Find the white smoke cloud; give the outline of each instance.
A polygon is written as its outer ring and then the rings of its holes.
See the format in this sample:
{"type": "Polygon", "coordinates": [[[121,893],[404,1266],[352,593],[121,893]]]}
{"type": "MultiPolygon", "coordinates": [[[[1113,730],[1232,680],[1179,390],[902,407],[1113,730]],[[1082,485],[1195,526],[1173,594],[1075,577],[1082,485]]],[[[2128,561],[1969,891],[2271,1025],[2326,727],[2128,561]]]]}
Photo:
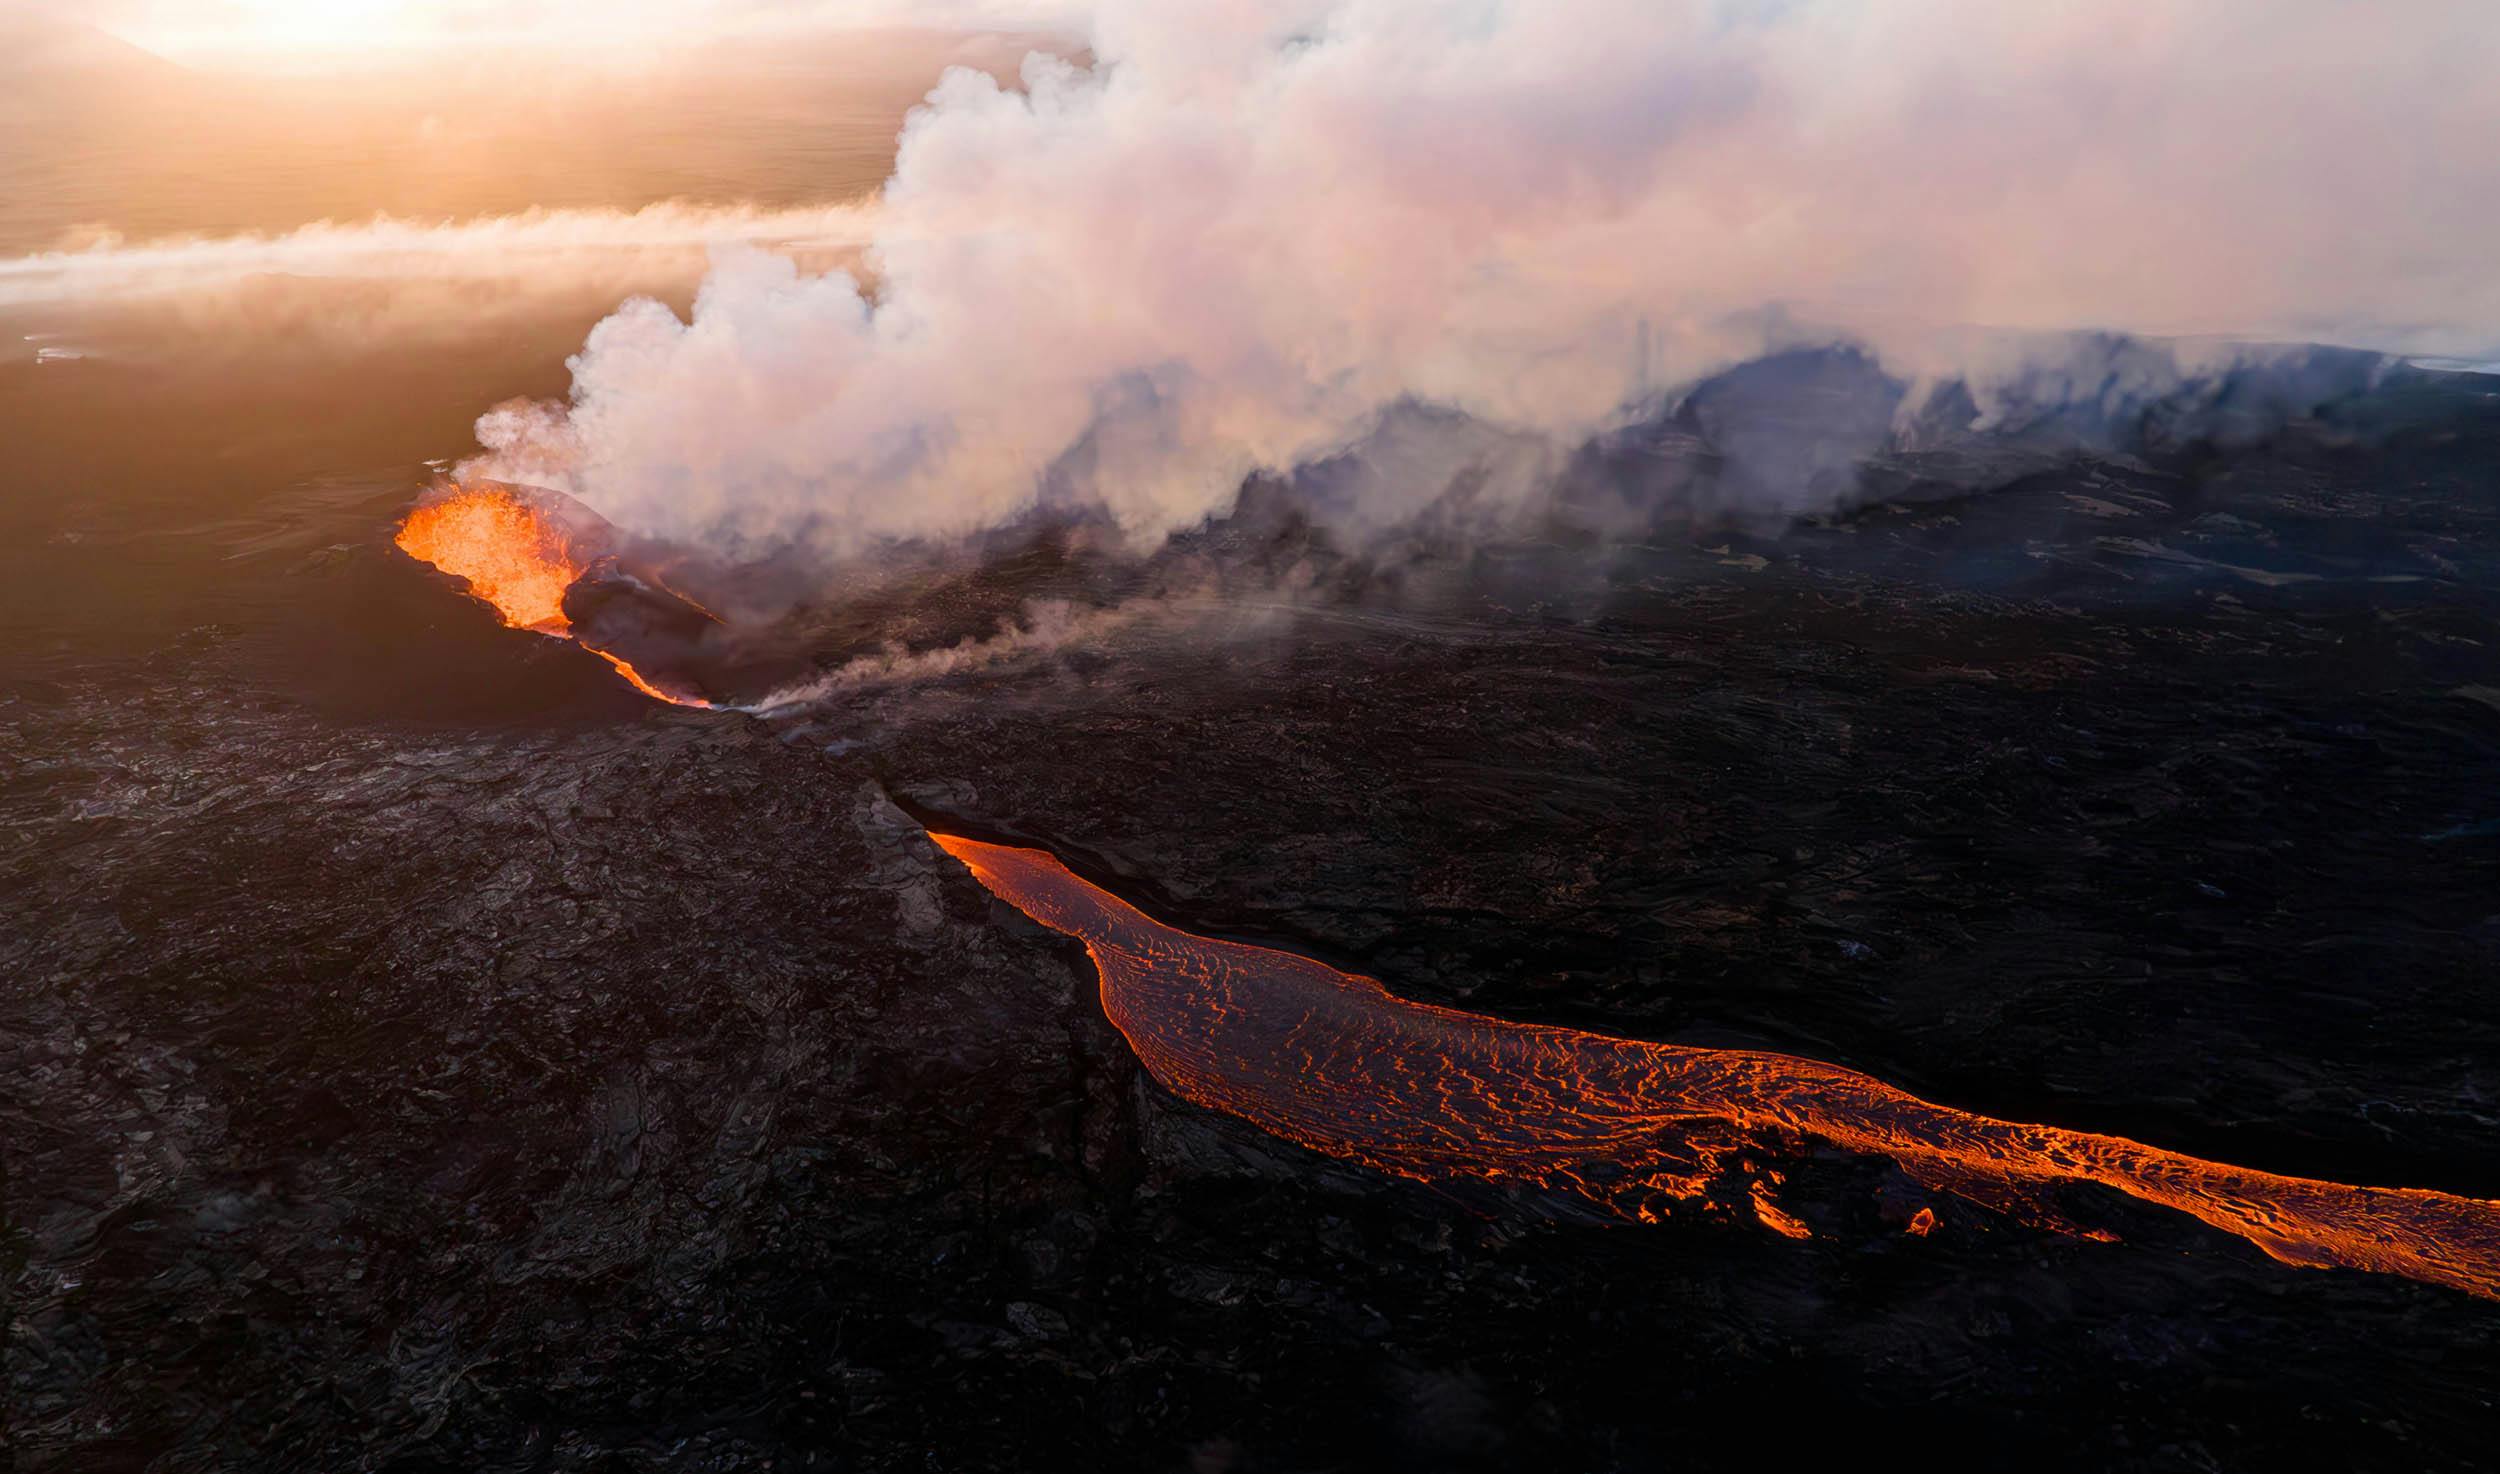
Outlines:
{"type": "Polygon", "coordinates": [[[1142,539],[1220,510],[1250,470],[1289,468],[1346,445],[1402,401],[1452,408],[1506,434],[1569,440],[1609,424],[1629,399],[1800,337],[1797,322],[1868,345],[1905,378],[1989,369],[2040,386],[2042,340],[1968,333],[1966,327],[2322,340],[2484,358],[2499,341],[2500,39],[2485,0],[2180,0],[2168,5],[1960,0],[1206,0],[1109,0],[1092,17],[1093,68],[1034,57],[1018,91],[957,70],[910,121],[873,230],[874,290],[755,252],[722,259],[686,322],[653,303],[630,304],[592,333],[565,406],[510,407],[482,421],[480,472],[559,485],[631,528],[734,545],[811,536],[839,547],[981,527],[1049,496],[1096,498],[1142,539]]]}
{"type": "Polygon", "coordinates": [[[0,260],[0,306],[131,301],[212,291],[261,277],[397,282],[426,281],[536,282],[565,287],[604,280],[641,278],[673,268],[688,274],[703,269],[714,249],[729,247],[835,250],[856,248],[869,239],[873,206],[835,205],[780,210],[662,204],[634,211],[552,209],[445,224],[383,218],[360,223],[323,222],[282,234],[184,238],[133,244],[108,237],[79,248],[0,260]]]}

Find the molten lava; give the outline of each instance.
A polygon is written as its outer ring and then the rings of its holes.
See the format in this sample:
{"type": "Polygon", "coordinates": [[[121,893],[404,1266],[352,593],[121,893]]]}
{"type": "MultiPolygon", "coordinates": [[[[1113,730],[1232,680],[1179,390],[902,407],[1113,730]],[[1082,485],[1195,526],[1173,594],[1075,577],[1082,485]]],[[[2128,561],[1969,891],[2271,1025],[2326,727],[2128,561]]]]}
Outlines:
{"type": "Polygon", "coordinates": [[[503,490],[464,489],[411,511],[394,540],[408,555],[467,581],[472,594],[495,609],[507,625],[555,636],[568,636],[571,627],[563,608],[564,593],[581,574],[559,530],[535,508],[503,490]]]}
{"type": "Polygon", "coordinates": [[[577,559],[561,529],[538,508],[508,490],[490,487],[461,488],[412,510],[395,536],[395,545],[410,556],[467,581],[470,594],[492,607],[508,626],[575,641],[610,664],[634,688],[655,700],[705,708],[710,703],[661,690],[621,657],[580,640],[563,608],[566,593],[585,571],[585,560],[577,559]]]}
{"type": "MultiPolygon", "coordinates": [[[[1471,1177],[1536,1183],[1651,1222],[1731,1169],[1751,1173],[1747,1205],[1768,1229],[1802,1239],[1812,1231],[1770,1198],[1778,1177],[1752,1168],[1754,1148],[1812,1138],[1891,1159],[1927,1185],[2065,1229],[2048,1197],[2065,1184],[2094,1183],[2191,1215],[2293,1266],[2365,1268],[2500,1299],[2500,1203],[2422,1190],[2355,1187],[2228,1166],[2110,1136],[2002,1121],[1930,1103],[1850,1070],[1772,1053],[1678,1047],[1494,1019],[1398,998],[1375,981],[1279,951],[1199,937],[1161,924],[1077,877],[1045,852],[932,835],[989,890],[1041,924],[1082,940],[1099,971],[1103,1008],[1157,1080],[1184,1098],[1331,1155],[1424,1181],[1471,1177]]],[[[1937,1220],[1922,1208],[1908,1231],[1925,1236],[1937,1220]]]]}

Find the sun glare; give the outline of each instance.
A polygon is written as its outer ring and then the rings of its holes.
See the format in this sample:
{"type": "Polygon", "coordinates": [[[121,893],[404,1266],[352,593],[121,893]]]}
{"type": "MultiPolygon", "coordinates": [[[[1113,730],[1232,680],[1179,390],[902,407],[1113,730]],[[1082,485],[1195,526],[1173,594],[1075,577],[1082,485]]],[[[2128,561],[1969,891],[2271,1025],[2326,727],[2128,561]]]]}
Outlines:
{"type": "Polygon", "coordinates": [[[176,6],[157,25],[133,27],[132,38],[172,53],[307,54],[359,52],[445,40],[445,11],[450,8],[437,0],[237,0],[201,14],[183,14],[194,7],[176,6]]]}
{"type": "Polygon", "coordinates": [[[309,51],[362,49],[405,39],[422,30],[421,6],[408,0],[248,0],[235,27],[239,44],[271,49],[309,51]]]}

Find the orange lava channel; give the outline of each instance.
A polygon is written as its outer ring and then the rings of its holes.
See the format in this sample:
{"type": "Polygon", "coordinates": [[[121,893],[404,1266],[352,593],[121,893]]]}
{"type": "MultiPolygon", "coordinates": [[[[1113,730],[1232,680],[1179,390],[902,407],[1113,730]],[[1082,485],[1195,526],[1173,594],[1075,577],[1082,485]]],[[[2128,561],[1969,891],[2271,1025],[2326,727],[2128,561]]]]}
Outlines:
{"type": "MultiPolygon", "coordinates": [[[[1775,1053],[1678,1047],[1490,1018],[1398,998],[1376,981],[1285,952],[1200,937],[1162,924],[1077,877],[1046,852],[931,835],[989,890],[1039,923],[1083,941],[1099,972],[1103,1007],[1156,1080],[1182,1097],[1327,1154],[1424,1181],[1469,1177],[1530,1182],[1586,1196],[1630,1217],[1657,1219],[1671,1200],[1697,1197],[1753,1143],[1808,1138],[1891,1159],[1922,1183],[2062,1229],[2049,1195],[2066,1184],[2095,1183],[2189,1215],[2248,1241],[2288,1266],[2369,1269],[2500,1299],[2500,1203],[2422,1190],[2359,1187],[2267,1173],[2170,1152],[2120,1137],[2002,1121],[1931,1103],[1847,1069],[1775,1053]]],[[[1811,1231],[1772,1203],[1764,1173],[1748,1187],[1754,1213],[1773,1231],[1800,1238],[1811,1231]]],[[[1924,1236],[1936,1221],[1922,1209],[1908,1231],[1924,1236]]]]}
{"type": "Polygon", "coordinates": [[[560,638],[572,638],[612,666],[634,688],[655,700],[702,708],[710,703],[670,694],[651,683],[625,659],[578,640],[563,609],[564,594],[583,572],[558,529],[541,512],[523,500],[497,489],[463,489],[412,510],[394,538],[395,545],[412,557],[465,580],[472,595],[493,608],[506,625],[560,638]]]}

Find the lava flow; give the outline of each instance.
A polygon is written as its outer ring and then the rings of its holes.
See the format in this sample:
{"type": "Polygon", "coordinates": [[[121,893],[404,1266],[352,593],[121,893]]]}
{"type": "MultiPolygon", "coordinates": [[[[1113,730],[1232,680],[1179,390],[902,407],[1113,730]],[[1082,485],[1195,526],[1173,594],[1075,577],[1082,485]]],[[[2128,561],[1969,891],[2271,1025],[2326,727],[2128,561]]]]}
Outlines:
{"type": "Polygon", "coordinates": [[[580,639],[564,609],[565,594],[585,571],[585,561],[577,558],[562,530],[538,508],[506,489],[466,486],[411,510],[395,537],[395,545],[410,556],[467,581],[469,593],[492,607],[508,626],[560,638],[570,638],[611,665],[629,683],[648,697],[678,705],[708,707],[709,702],[671,694],[652,683],[625,659],[580,639]]]}
{"type": "MultiPolygon", "coordinates": [[[[1697,1198],[1754,1144],[1809,1138],[1892,1159],[1922,1183],[2068,1231],[2049,1199],[2064,1184],[2095,1183],[2198,1218],[2293,1266],[2377,1270],[2500,1299],[2500,1203],[2422,1190],[2357,1187],[2233,1167],[2106,1135],[2001,1121],[1929,1103],[1848,1069],[1772,1053],[1678,1047],[1490,1018],[1398,998],[1377,982],[1281,951],[1199,937],[1164,925],[1077,877],[1046,852],[931,835],[989,890],[1041,924],[1081,940],[1098,969],[1103,1007],[1156,1079],[1182,1097],[1325,1153],[1426,1182],[1467,1177],[1528,1182],[1585,1197],[1624,1215],[1654,1220],[1675,1200],[1697,1198]]],[[[1774,1231],[1801,1238],[1811,1230],[1770,1202],[1767,1172],[1748,1187],[1754,1213],[1774,1231]]],[[[1924,1209],[1909,1230],[1923,1236],[1936,1220],[1924,1209]]]]}

